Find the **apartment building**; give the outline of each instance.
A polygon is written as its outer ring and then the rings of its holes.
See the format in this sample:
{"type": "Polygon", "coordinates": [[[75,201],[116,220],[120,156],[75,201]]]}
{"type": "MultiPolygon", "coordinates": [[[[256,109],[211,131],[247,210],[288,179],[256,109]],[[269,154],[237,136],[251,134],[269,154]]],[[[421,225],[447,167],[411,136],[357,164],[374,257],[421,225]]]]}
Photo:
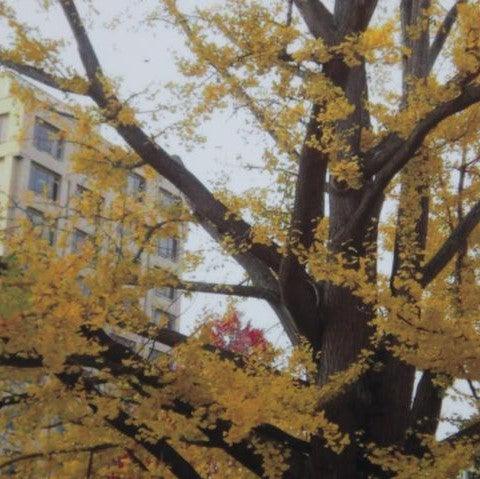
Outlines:
{"type": "MultiPolygon", "coordinates": [[[[64,129],[74,128],[76,120],[69,107],[33,84],[10,73],[1,73],[0,78],[0,230],[7,230],[15,225],[21,218],[27,218],[35,225],[42,225],[47,214],[53,208],[60,212],[58,222],[42,229],[43,236],[51,245],[55,245],[60,230],[71,214],[72,199],[88,191],[87,178],[74,172],[70,159],[76,147],[58,134],[64,129]],[[17,96],[12,95],[12,88],[17,82],[26,87],[48,107],[33,111],[17,96]]],[[[155,322],[166,319],[170,328],[178,330],[181,307],[179,294],[173,288],[165,287],[150,291],[144,299],[142,306],[147,315],[155,322]]],[[[128,173],[126,195],[143,195],[158,198],[167,205],[182,201],[180,193],[165,179],[158,175],[153,178],[142,174],[141,170],[135,169],[128,173]]],[[[142,255],[142,263],[146,268],[158,266],[177,272],[182,249],[182,241],[174,236],[158,239],[155,250],[142,255]]],[[[91,233],[92,225],[80,221],[72,231],[70,240],[59,248],[59,254],[77,251],[91,233]]],[[[118,340],[130,343],[142,341],[140,337],[124,336],[118,340]]],[[[102,201],[108,203],[111,196],[108,192],[102,192],[102,201]]],[[[6,254],[5,245],[0,243],[0,256],[6,254]]],[[[118,225],[118,232],[122,235],[122,225],[118,225]]]]}

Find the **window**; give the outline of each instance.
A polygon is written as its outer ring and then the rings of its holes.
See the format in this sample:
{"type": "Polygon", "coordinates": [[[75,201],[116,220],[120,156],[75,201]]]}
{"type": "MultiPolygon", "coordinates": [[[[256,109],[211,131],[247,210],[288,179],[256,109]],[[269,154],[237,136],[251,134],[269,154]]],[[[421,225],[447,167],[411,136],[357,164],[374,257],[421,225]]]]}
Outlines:
{"type": "Polygon", "coordinates": [[[88,238],[88,234],[81,230],[77,229],[76,228],[73,232],[72,237],[72,241],[71,248],[73,253],[78,253],[81,248],[83,244],[87,239],[88,238]]]}
{"type": "Polygon", "coordinates": [[[62,160],[64,151],[64,141],[61,137],[61,133],[59,129],[39,118],[36,118],[34,129],[34,145],[37,149],[48,153],[58,160],[62,160]]]}
{"type": "Polygon", "coordinates": [[[175,261],[177,259],[178,249],[178,241],[176,238],[168,237],[166,238],[158,238],[157,247],[157,254],[162,257],[171,260],[175,261]]]}
{"type": "Polygon", "coordinates": [[[56,241],[56,230],[54,227],[45,225],[45,219],[43,213],[33,208],[27,208],[26,212],[27,216],[31,223],[34,227],[38,227],[40,232],[40,236],[49,243],[50,247],[54,245],[56,241]]]}
{"type": "Polygon", "coordinates": [[[144,178],[140,175],[136,173],[129,173],[127,179],[127,194],[138,198],[145,192],[146,186],[146,182],[144,178]]]}
{"type": "Polygon", "coordinates": [[[8,123],[9,115],[7,114],[1,114],[0,117],[0,143],[7,141],[8,137],[8,123]]]}
{"type": "Polygon", "coordinates": [[[173,287],[168,286],[166,287],[156,288],[155,291],[156,296],[172,300],[175,298],[175,291],[173,287]]]}
{"type": "Polygon", "coordinates": [[[154,308],[152,314],[152,318],[155,323],[158,324],[161,322],[165,322],[166,320],[166,325],[168,329],[173,330],[175,326],[175,323],[176,319],[174,315],[170,313],[158,308],[154,308]]]}
{"type": "Polygon", "coordinates": [[[160,187],[159,190],[159,200],[162,205],[168,207],[172,206],[177,205],[181,202],[180,198],[169,191],[165,189],[160,187]]]}
{"type": "Polygon", "coordinates": [[[45,197],[53,201],[57,201],[59,196],[60,184],[60,176],[57,174],[35,163],[32,163],[29,182],[29,189],[37,194],[47,196],[45,197]]]}

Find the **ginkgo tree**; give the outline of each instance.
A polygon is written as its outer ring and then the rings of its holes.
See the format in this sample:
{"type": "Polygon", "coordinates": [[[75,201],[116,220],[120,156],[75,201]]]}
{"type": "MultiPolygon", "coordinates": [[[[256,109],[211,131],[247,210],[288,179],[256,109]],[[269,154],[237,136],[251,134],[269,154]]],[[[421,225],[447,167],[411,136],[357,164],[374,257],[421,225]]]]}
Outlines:
{"type": "MultiPolygon", "coordinates": [[[[135,94],[123,96],[121,81],[111,78],[100,63],[87,28],[96,16],[95,1],[54,0],[41,3],[51,16],[60,10],[68,22],[82,68],[75,69],[64,59],[66,44],[46,37],[22,20],[21,2],[0,1],[0,13],[9,32],[0,48],[1,65],[73,98],[87,99],[73,109],[79,125],[65,136],[79,147],[74,158],[76,171],[88,174],[94,192],[109,189],[119,192],[101,219],[104,224],[76,255],[61,256],[30,231],[28,225],[5,237],[10,254],[3,259],[1,290],[0,411],[4,433],[0,468],[20,477],[109,477],[115,458],[129,456],[127,477],[409,478],[413,477],[452,478],[476,461],[480,421],[474,417],[449,438],[436,439],[444,395],[458,378],[466,381],[476,405],[479,374],[480,162],[480,4],[476,1],[399,0],[335,0],[331,9],[319,0],[233,0],[199,3],[194,12],[183,11],[180,1],[131,2],[144,15],[138,32],[160,29],[173,24],[184,36],[190,55],[176,60],[183,79],[167,87],[173,103],[164,107],[181,115],[172,132],[193,147],[202,140],[199,128],[218,111],[242,109],[250,114],[252,134],[264,133],[268,141],[258,149],[256,161],[271,186],[235,195],[225,185],[212,190],[167,152],[157,125],[159,98],[152,98],[152,118],[147,121],[135,105],[135,94]],[[232,353],[213,343],[203,328],[190,338],[151,324],[136,303],[150,288],[163,287],[263,299],[271,306],[294,347],[286,358],[270,346],[246,355],[232,353]],[[144,269],[140,259],[158,235],[182,235],[180,223],[198,223],[245,271],[248,283],[230,284],[185,281],[168,271],[144,269]],[[172,212],[149,198],[126,200],[120,192],[127,172],[136,167],[162,175],[182,193],[189,206],[172,212]],[[142,352],[114,340],[109,332],[115,328],[172,346],[171,353],[149,361],[142,352]],[[104,247],[109,228],[120,220],[125,221],[129,247],[104,247]],[[105,124],[123,138],[123,145],[103,147],[97,131],[105,124]]],[[[94,198],[78,205],[78,218],[99,219],[94,198]]],[[[19,85],[14,92],[25,102],[37,102],[19,85]]],[[[185,268],[194,270],[201,259],[187,255],[185,268]]]]}

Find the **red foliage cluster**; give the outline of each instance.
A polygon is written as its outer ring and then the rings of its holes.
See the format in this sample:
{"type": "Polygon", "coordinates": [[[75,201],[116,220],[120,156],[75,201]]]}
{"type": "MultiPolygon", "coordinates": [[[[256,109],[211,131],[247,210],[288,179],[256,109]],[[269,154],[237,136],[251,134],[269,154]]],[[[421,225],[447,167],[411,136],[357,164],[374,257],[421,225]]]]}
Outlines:
{"type": "Polygon", "coordinates": [[[242,325],[239,313],[232,309],[223,317],[212,321],[209,325],[209,332],[211,336],[212,344],[220,348],[229,350],[236,353],[244,354],[248,354],[257,349],[264,350],[269,346],[262,330],[251,326],[250,321],[246,325],[242,325]]]}

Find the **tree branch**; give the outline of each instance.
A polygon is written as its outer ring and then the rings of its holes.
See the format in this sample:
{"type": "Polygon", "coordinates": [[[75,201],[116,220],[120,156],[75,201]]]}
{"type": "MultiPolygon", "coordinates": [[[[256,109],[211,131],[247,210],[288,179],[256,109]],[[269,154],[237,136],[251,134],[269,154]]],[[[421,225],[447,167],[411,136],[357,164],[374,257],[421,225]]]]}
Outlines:
{"type": "Polygon", "coordinates": [[[332,45],[337,42],[337,30],[334,21],[333,15],[324,5],[320,0],[294,0],[295,5],[305,22],[311,34],[316,38],[322,38],[327,44],[332,45]]]}
{"type": "MultiPolygon", "coordinates": [[[[73,0],[59,0],[67,20],[74,35],[77,45],[83,66],[84,66],[87,76],[93,87],[99,88],[100,78],[103,74],[101,66],[92,44],[73,0]]],[[[100,85],[102,92],[104,88],[100,85]]]]}
{"type": "Polygon", "coordinates": [[[105,421],[122,434],[140,444],[146,450],[159,460],[165,463],[170,467],[173,474],[180,479],[202,479],[199,474],[192,465],[177,452],[168,442],[165,438],[159,440],[154,444],[148,439],[142,439],[141,428],[133,424],[126,413],[120,412],[115,418],[111,419],[106,418],[105,421]]]}
{"type": "Polygon", "coordinates": [[[435,108],[422,120],[416,126],[406,140],[402,141],[397,140],[398,145],[394,149],[387,147],[385,151],[380,150],[377,157],[372,160],[376,163],[383,165],[364,195],[357,209],[349,222],[333,239],[333,244],[340,244],[349,240],[357,228],[367,220],[372,206],[392,179],[413,157],[425,138],[440,122],[480,101],[480,85],[470,84],[464,88],[462,93],[453,99],[443,103],[435,108]]]}
{"type": "MultiPolygon", "coordinates": [[[[202,433],[207,437],[208,442],[202,441],[202,447],[213,447],[220,448],[235,459],[246,468],[260,477],[264,477],[265,471],[262,457],[253,451],[249,441],[246,438],[239,442],[228,443],[225,439],[225,435],[231,427],[230,421],[218,419],[215,424],[215,428],[199,428],[202,433]]],[[[311,452],[310,444],[306,441],[297,438],[270,424],[262,424],[255,427],[251,432],[251,436],[260,438],[261,440],[273,441],[289,448],[295,457],[294,463],[301,461],[302,455],[307,454],[311,452]]],[[[194,411],[189,405],[179,401],[175,401],[174,410],[178,413],[190,418],[194,411]]],[[[185,443],[190,443],[186,439],[185,443]]],[[[299,464],[290,464],[297,466],[299,464]]]]}
{"type": "MultiPolygon", "coordinates": [[[[181,473],[178,477],[197,477],[187,475],[191,473],[190,466],[168,443],[166,438],[158,440],[156,444],[141,439],[141,429],[145,426],[133,425],[131,418],[126,416],[126,413],[121,413],[113,420],[105,419],[111,426],[129,437],[134,438],[136,442],[157,458],[166,462],[181,473]]],[[[222,449],[251,471],[260,476],[263,474],[263,466],[261,458],[254,453],[246,440],[239,443],[230,444],[225,441],[224,434],[230,427],[230,422],[223,420],[218,420],[214,428],[199,428],[207,436],[209,444],[203,447],[217,447],[222,449]]],[[[279,442],[287,447],[291,448],[296,457],[294,466],[298,468],[297,462],[301,462],[302,455],[308,453],[310,449],[309,442],[297,438],[270,424],[262,424],[252,429],[252,434],[264,439],[279,442]]],[[[102,369],[107,368],[114,377],[120,377],[120,371],[126,367],[121,365],[123,359],[131,359],[136,355],[123,346],[111,340],[100,344],[110,344],[108,350],[112,348],[112,341],[114,351],[120,350],[120,355],[115,363],[119,366],[113,370],[109,351],[107,351],[104,359],[99,358],[85,359],[83,355],[76,357],[76,361],[68,360],[69,365],[80,365],[84,367],[102,369]]],[[[186,417],[191,417],[193,410],[192,406],[182,401],[176,400],[164,408],[186,417]]],[[[73,387],[82,376],[78,374],[58,373],[57,378],[68,387],[73,387]]],[[[146,382],[149,386],[164,387],[156,376],[151,376],[152,380],[146,382]]],[[[143,384],[146,375],[131,372],[143,384]]],[[[142,395],[149,395],[140,388],[138,392],[142,395]]],[[[173,339],[170,343],[175,344],[177,340],[173,339]]],[[[92,405],[94,411],[96,407],[92,405]]]]}
{"type": "MultiPolygon", "coordinates": [[[[232,74],[227,66],[219,66],[218,62],[207,57],[206,59],[208,63],[215,71],[219,76],[226,80],[238,98],[252,114],[259,124],[279,147],[295,158],[299,158],[299,153],[293,148],[286,149],[278,132],[275,128],[271,126],[271,122],[266,114],[264,109],[259,106],[245,88],[241,84],[236,77],[232,74]]],[[[203,38],[195,33],[194,29],[192,29],[186,16],[175,7],[175,13],[179,20],[180,26],[188,39],[195,44],[202,44],[203,38]]],[[[234,36],[228,34],[228,31],[223,34],[235,45],[240,48],[245,48],[237,43],[234,36]]],[[[204,50],[209,50],[204,43],[204,50]]]]}
{"type": "Polygon", "coordinates": [[[125,450],[132,461],[133,462],[142,470],[146,472],[148,472],[148,468],[146,466],[136,455],[134,450],[130,448],[126,448],[125,450]]]}
{"type": "Polygon", "coordinates": [[[184,291],[197,292],[244,297],[263,299],[273,301],[280,301],[279,294],[275,291],[254,286],[249,286],[238,284],[223,284],[195,281],[189,281],[181,280],[171,286],[184,291]]]}
{"type": "Polygon", "coordinates": [[[334,16],[334,20],[339,32],[341,38],[348,34],[363,32],[368,26],[378,3],[378,0],[335,0],[334,16]]]}
{"type": "MultiPolygon", "coordinates": [[[[67,93],[82,95],[88,95],[88,90],[84,92],[68,87],[68,84],[77,79],[64,79],[48,73],[40,68],[33,66],[24,64],[20,64],[10,60],[5,60],[0,58],[0,65],[4,66],[4,67],[14,71],[19,74],[23,75],[48,87],[67,93]]],[[[87,85],[89,83],[84,79],[80,77],[78,79],[87,85]]]]}
{"type": "MultiPolygon", "coordinates": [[[[138,359],[138,354],[117,342],[103,331],[87,331],[83,333],[87,338],[96,340],[104,348],[98,356],[88,355],[71,355],[65,360],[66,367],[77,366],[84,368],[106,369],[115,377],[119,378],[126,375],[134,376],[141,386],[138,392],[143,393],[142,386],[146,385],[158,389],[164,387],[160,377],[145,372],[142,364],[134,365],[124,365],[126,361],[130,362],[134,359],[138,359]]],[[[308,443],[291,435],[271,424],[261,424],[253,429],[258,436],[281,442],[295,450],[302,453],[310,449],[308,443]]],[[[174,331],[161,328],[153,339],[172,348],[188,340],[188,337],[174,331]]],[[[241,356],[206,344],[205,349],[220,353],[220,358],[228,360],[234,360],[239,367],[243,365],[241,356]]],[[[177,413],[188,416],[192,414],[193,410],[189,404],[177,400],[170,408],[177,413]]],[[[59,378],[63,383],[72,386],[72,381],[80,378],[78,374],[73,378],[67,373],[59,373],[59,378]]],[[[38,367],[42,365],[42,358],[31,359],[28,364],[23,364],[19,356],[20,367],[38,367]]],[[[223,434],[230,426],[227,421],[218,422],[217,429],[218,437],[223,438],[223,434]]],[[[8,363],[14,365],[12,356],[8,363]]],[[[0,355],[0,364],[3,357],[0,355]]],[[[278,371],[273,370],[274,375],[278,371]]]]}
{"type": "Polygon", "coordinates": [[[422,273],[422,279],[420,283],[425,288],[443,269],[454,256],[464,245],[465,240],[468,236],[480,222],[480,201],[478,201],[450,235],[437,252],[426,264],[423,268],[422,273]]]}
{"type": "MultiPolygon", "coordinates": [[[[106,119],[113,123],[118,133],[137,154],[158,173],[169,181],[185,195],[193,212],[202,226],[212,237],[215,241],[220,242],[227,237],[233,240],[239,251],[231,255],[248,273],[254,284],[266,287],[275,287],[276,279],[272,272],[279,272],[281,256],[276,245],[248,244],[251,238],[251,228],[249,224],[229,211],[226,206],[215,198],[205,185],[182,164],[171,157],[161,146],[157,144],[136,124],[123,124],[114,120],[123,107],[119,99],[112,93],[106,94],[103,85],[98,76],[102,74],[97,57],[83,25],[73,0],[60,0],[65,14],[73,31],[84,66],[91,84],[90,96],[105,113],[106,119]]],[[[298,343],[298,328],[289,312],[279,311],[277,303],[271,303],[272,308],[278,308],[280,321],[293,344],[298,343]]]]}
{"type": "MultiPolygon", "coordinates": [[[[211,193],[196,176],[186,169],[184,165],[172,158],[162,147],[158,145],[136,124],[126,124],[115,123],[118,132],[134,151],[148,164],[180,190],[187,198],[192,209],[208,232],[217,235],[216,240],[230,235],[239,246],[249,240],[251,236],[251,227],[245,221],[232,216],[224,204],[215,199],[211,193]],[[208,222],[216,228],[214,232],[207,224],[208,222]]],[[[75,37],[80,55],[91,84],[90,96],[100,107],[106,110],[107,118],[110,114],[113,120],[121,109],[122,105],[119,99],[112,93],[107,94],[100,79],[103,74],[98,59],[84,27],[73,0],[60,0],[65,14],[75,37]]],[[[275,247],[253,244],[246,254],[251,254],[273,269],[278,269],[280,262],[280,256],[275,247]]],[[[247,267],[245,261],[242,266],[247,267]]]]}
{"type": "Polygon", "coordinates": [[[478,444],[480,437],[480,420],[464,428],[442,440],[441,442],[445,443],[454,444],[466,440],[474,440],[478,444]]]}
{"type": "Polygon", "coordinates": [[[444,389],[440,386],[435,384],[433,374],[429,371],[424,371],[418,385],[413,403],[411,408],[409,422],[409,427],[417,433],[431,435],[435,433],[439,421],[444,389]]]}
{"type": "Polygon", "coordinates": [[[318,299],[321,295],[303,266],[299,264],[298,257],[293,251],[297,243],[307,250],[312,246],[314,239],[314,229],[318,221],[325,216],[325,197],[328,156],[317,147],[312,147],[311,143],[318,144],[321,136],[320,125],[317,118],[320,110],[320,105],[313,105],[311,112],[299,161],[298,175],[295,181],[295,196],[292,214],[290,220],[287,244],[287,253],[282,262],[279,275],[281,288],[282,300],[293,313],[303,321],[298,325],[300,333],[313,343],[317,340],[319,305],[318,299]],[[305,292],[310,293],[311,301],[305,301],[305,292]],[[311,304],[316,304],[317,308],[312,308],[311,304]]]}
{"type": "MultiPolygon", "coordinates": [[[[164,437],[159,439],[154,444],[149,438],[145,439],[142,433],[143,428],[149,430],[148,426],[134,424],[133,418],[124,411],[120,411],[115,418],[103,418],[109,425],[124,435],[130,438],[159,460],[166,463],[178,478],[194,478],[199,477],[193,467],[168,443],[168,439],[164,437]]],[[[253,472],[262,467],[261,461],[257,459],[247,443],[227,444],[223,435],[229,424],[227,421],[219,421],[214,429],[208,429],[200,428],[200,431],[207,435],[208,439],[215,442],[214,446],[222,449],[236,459],[243,465],[253,472]]],[[[135,354],[127,348],[115,342],[105,335],[108,340],[104,337],[100,344],[104,345],[114,343],[114,350],[120,354],[117,362],[120,367],[122,360],[135,358],[135,354]]],[[[175,400],[169,405],[164,405],[165,409],[173,411],[188,418],[192,416],[193,408],[188,404],[179,400],[175,400]]],[[[75,375],[72,379],[71,375],[61,373],[56,375],[60,381],[69,387],[73,387],[80,378],[80,375],[75,375]]],[[[109,361],[102,360],[96,365],[87,362],[87,367],[95,367],[99,369],[107,368],[117,378],[119,373],[113,369],[109,361]]],[[[265,432],[280,437],[289,439],[290,435],[270,425],[264,425],[265,432]]],[[[163,387],[157,376],[151,376],[153,380],[146,383],[152,386],[163,387]]],[[[87,389],[91,392],[99,393],[97,389],[86,383],[87,389]]],[[[133,374],[137,379],[144,382],[145,374],[133,374]]],[[[143,396],[150,396],[140,386],[140,389],[136,388],[143,396]]],[[[96,414],[97,408],[94,404],[90,404],[90,409],[96,414]]],[[[295,445],[302,442],[293,437],[295,445]]],[[[78,361],[81,365],[85,368],[85,363],[78,361]]]]}
{"type": "Polygon", "coordinates": [[[428,57],[428,61],[427,72],[430,73],[438,57],[442,50],[444,45],[457,18],[458,14],[458,6],[467,0],[457,0],[448,12],[444,19],[443,23],[439,28],[435,37],[430,47],[428,57]]]}
{"type": "Polygon", "coordinates": [[[0,357],[0,367],[30,368],[39,368],[43,366],[41,357],[35,356],[25,356],[18,354],[2,354],[0,357]]]}

